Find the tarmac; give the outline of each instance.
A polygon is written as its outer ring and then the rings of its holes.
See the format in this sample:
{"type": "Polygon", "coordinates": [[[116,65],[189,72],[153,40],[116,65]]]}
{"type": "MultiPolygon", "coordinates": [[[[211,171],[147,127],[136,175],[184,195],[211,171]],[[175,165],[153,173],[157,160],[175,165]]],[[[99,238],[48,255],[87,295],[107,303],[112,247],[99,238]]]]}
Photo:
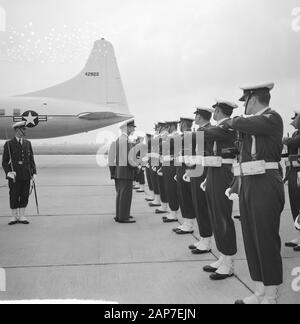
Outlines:
{"type": "MultiPolygon", "coordinates": [[[[250,279],[243,246],[240,223],[236,221],[239,251],[235,261],[235,277],[222,282],[212,282],[202,268],[216,260],[217,251],[204,256],[193,256],[188,249],[188,245],[195,242],[199,234],[184,236],[178,236],[171,231],[177,224],[163,224],[160,216],[155,215],[153,210],[148,207],[143,194],[134,194],[132,209],[132,214],[137,220],[137,225],[117,225],[113,220],[115,209],[115,190],[107,169],[97,165],[95,156],[37,156],[38,176],[37,181],[40,215],[36,211],[34,197],[31,197],[28,213],[31,225],[10,227],[7,224],[9,220],[8,190],[2,172],[0,186],[0,267],[6,275],[6,292],[0,292],[0,301],[25,300],[93,300],[101,303],[110,302],[125,304],[233,304],[236,299],[250,295],[253,285],[250,279]]],[[[300,292],[295,289],[296,275],[300,273],[300,254],[284,247],[282,251],[284,259],[284,284],[280,290],[280,304],[300,304],[300,292]]],[[[281,231],[283,243],[297,236],[293,225],[289,204],[287,203],[282,219],[281,231]]],[[[239,213],[236,205],[234,215],[239,213]]]]}

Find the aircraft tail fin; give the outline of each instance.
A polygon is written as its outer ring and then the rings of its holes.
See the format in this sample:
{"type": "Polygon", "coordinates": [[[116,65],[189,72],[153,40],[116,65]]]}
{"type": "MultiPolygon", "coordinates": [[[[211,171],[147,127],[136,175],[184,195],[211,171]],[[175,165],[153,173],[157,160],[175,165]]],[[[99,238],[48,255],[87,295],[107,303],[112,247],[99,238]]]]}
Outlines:
{"type": "Polygon", "coordinates": [[[102,39],[95,42],[94,46],[87,63],[85,67],[79,75],[72,79],[64,83],[36,92],[22,95],[28,97],[39,97],[52,98],[76,101],[89,102],[97,105],[110,107],[112,111],[124,114],[129,114],[129,110],[119,70],[113,46],[109,42],[104,39],[102,39]]]}

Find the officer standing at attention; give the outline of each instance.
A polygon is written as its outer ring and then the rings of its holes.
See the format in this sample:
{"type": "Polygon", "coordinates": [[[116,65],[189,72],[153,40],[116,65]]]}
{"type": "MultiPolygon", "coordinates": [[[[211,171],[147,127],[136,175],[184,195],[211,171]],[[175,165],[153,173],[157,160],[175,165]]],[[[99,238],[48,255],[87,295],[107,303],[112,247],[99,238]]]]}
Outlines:
{"type": "Polygon", "coordinates": [[[166,190],[164,178],[162,170],[162,163],[161,159],[163,152],[162,153],[163,147],[163,142],[166,137],[167,137],[168,133],[167,128],[168,128],[166,124],[164,123],[163,123],[159,125],[161,125],[159,137],[159,148],[160,162],[158,167],[156,168],[158,177],[158,183],[160,195],[161,207],[157,209],[156,209],[155,213],[159,215],[168,213],[168,198],[166,190]]]}
{"type": "Polygon", "coordinates": [[[240,206],[242,227],[246,253],[251,277],[256,285],[255,294],[243,300],[237,301],[236,304],[277,304],[278,287],[283,283],[283,270],[281,252],[281,239],[279,234],[281,214],[284,208],[285,202],[284,185],[279,169],[283,147],[282,142],[284,125],[281,116],[269,107],[271,98],[270,92],[274,87],[274,83],[242,88],[244,94],[240,101],[245,102],[246,112],[247,117],[238,117],[226,122],[229,127],[243,134],[243,140],[240,165],[236,172],[241,173],[240,206]]]}
{"type": "Polygon", "coordinates": [[[142,136],[138,136],[136,143],[136,149],[138,150],[137,159],[140,160],[140,164],[136,173],[136,180],[135,178],[137,185],[136,192],[139,193],[145,193],[145,186],[146,182],[145,175],[145,171],[143,167],[141,162],[143,157],[142,158],[141,153],[146,151],[146,148],[144,148],[144,142],[145,138],[142,136]]]}
{"type": "MultiPolygon", "coordinates": [[[[192,192],[191,183],[190,179],[184,177],[187,170],[187,166],[181,158],[179,158],[178,163],[180,165],[177,169],[177,176],[176,174],[177,183],[178,197],[181,211],[183,218],[183,224],[174,230],[175,234],[181,235],[194,234],[194,221],[196,217],[192,197],[192,192]]],[[[177,136],[181,139],[182,143],[182,150],[180,156],[181,157],[187,156],[185,150],[190,151],[191,148],[188,147],[188,144],[192,144],[184,140],[184,136],[188,133],[192,133],[192,128],[194,121],[194,119],[182,117],[180,121],[180,128],[181,134],[177,136]]]]}
{"type": "Polygon", "coordinates": [[[220,259],[216,262],[209,266],[204,267],[204,271],[212,273],[210,277],[213,280],[224,280],[234,275],[234,264],[233,257],[237,252],[237,244],[235,226],[232,218],[233,202],[229,200],[225,193],[230,186],[233,180],[232,166],[235,160],[231,159],[222,159],[222,150],[234,146],[235,141],[235,132],[224,128],[225,123],[232,115],[234,109],[239,108],[236,104],[222,100],[220,100],[212,107],[215,108],[214,118],[217,123],[216,126],[203,129],[206,145],[212,147],[213,156],[208,156],[204,157],[204,167],[208,167],[208,172],[206,185],[201,186],[206,189],[209,214],[214,235],[218,251],[221,253],[220,259]]]}
{"type": "Polygon", "coordinates": [[[10,207],[12,211],[12,218],[8,225],[14,225],[19,224],[28,225],[29,223],[25,216],[25,211],[29,201],[30,189],[31,181],[37,174],[31,142],[25,139],[26,135],[26,122],[19,122],[13,125],[13,128],[16,136],[5,144],[4,148],[2,165],[6,175],[7,180],[9,181],[10,207]]]}
{"type": "Polygon", "coordinates": [[[145,171],[147,180],[148,187],[149,193],[148,191],[148,196],[144,199],[148,202],[153,202],[155,198],[154,194],[154,190],[152,181],[151,176],[151,168],[149,159],[149,155],[151,152],[151,148],[152,144],[153,134],[149,133],[146,133],[146,141],[147,151],[147,155],[148,156],[144,157],[143,162],[144,162],[146,167],[145,171]]]}
{"type": "Polygon", "coordinates": [[[109,149],[108,156],[108,161],[110,173],[111,179],[112,180],[116,183],[115,184],[116,191],[118,191],[117,186],[117,182],[115,178],[116,170],[116,141],[113,141],[109,149]]]}
{"type": "Polygon", "coordinates": [[[135,178],[137,164],[128,157],[134,145],[129,141],[129,136],[134,133],[136,128],[134,120],[132,120],[125,123],[120,127],[122,134],[116,141],[116,162],[115,177],[117,185],[116,217],[116,222],[124,224],[131,224],[136,222],[130,215],[132,201],[133,191],[133,182],[135,178]]]}
{"type": "MultiPolygon", "coordinates": [[[[186,172],[188,173],[185,175],[191,179],[193,205],[195,210],[198,225],[200,236],[200,241],[194,244],[189,247],[193,254],[205,254],[211,252],[211,244],[213,233],[208,209],[207,200],[206,194],[201,187],[201,185],[205,180],[207,176],[208,169],[206,167],[204,170],[203,175],[196,177],[191,177],[191,168],[186,172]]],[[[195,119],[195,124],[199,126],[198,132],[200,132],[211,127],[212,126],[210,122],[214,111],[212,108],[200,107],[195,111],[196,118],[195,119]]],[[[205,155],[211,155],[211,149],[206,142],[205,149],[205,155]]],[[[196,147],[193,147],[193,153],[196,157],[197,152],[196,147]]],[[[195,140],[193,144],[196,145],[195,140]]],[[[195,163],[197,164],[197,160],[195,163]]]]}
{"type": "MultiPolygon", "coordinates": [[[[287,163],[287,177],[289,188],[289,195],[292,214],[294,223],[299,214],[300,208],[300,112],[296,112],[294,117],[292,119],[293,121],[291,125],[296,129],[296,131],[291,138],[287,137],[283,139],[283,144],[288,147],[289,160],[287,163]]],[[[300,252],[300,237],[288,243],[286,243],[286,247],[294,248],[294,251],[300,252]]]]}
{"type": "Polygon", "coordinates": [[[160,160],[159,147],[160,135],[163,128],[165,124],[163,122],[159,122],[155,127],[155,134],[153,138],[152,139],[151,147],[151,151],[149,155],[149,160],[151,168],[151,180],[154,192],[154,201],[150,202],[149,203],[149,207],[154,208],[162,207],[161,206],[161,202],[159,184],[159,177],[157,173],[157,171],[159,168],[159,158],[160,160]]]}
{"type": "Polygon", "coordinates": [[[170,214],[163,218],[163,223],[172,223],[178,221],[178,213],[180,208],[177,190],[176,173],[175,159],[176,151],[175,142],[174,137],[178,136],[178,127],[179,121],[170,121],[172,122],[167,122],[168,130],[169,135],[163,143],[163,153],[162,160],[163,164],[162,171],[165,183],[165,187],[167,195],[170,212],[170,214]]]}

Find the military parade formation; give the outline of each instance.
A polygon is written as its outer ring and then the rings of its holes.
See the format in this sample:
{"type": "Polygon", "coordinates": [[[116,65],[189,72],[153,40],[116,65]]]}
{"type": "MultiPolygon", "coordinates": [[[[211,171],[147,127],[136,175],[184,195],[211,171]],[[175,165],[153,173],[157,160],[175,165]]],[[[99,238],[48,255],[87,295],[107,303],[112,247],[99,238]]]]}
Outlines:
{"type": "Polygon", "coordinates": [[[197,225],[201,239],[187,247],[193,255],[202,255],[212,252],[213,237],[220,256],[217,261],[203,268],[211,280],[217,281],[224,280],[234,276],[234,257],[238,251],[236,230],[233,214],[233,200],[239,200],[240,218],[247,260],[251,278],[255,284],[254,294],[241,300],[237,300],[235,304],[276,304],[278,300],[279,288],[283,283],[283,263],[281,253],[280,223],[285,204],[284,182],[288,182],[293,219],[297,231],[297,238],[286,243],[286,247],[293,248],[295,252],[300,252],[300,216],[300,111],[295,113],[292,124],[296,130],[292,137],[284,137],[284,125],[282,117],[270,107],[271,92],[276,84],[270,83],[242,88],[243,96],[239,99],[245,105],[245,114],[241,116],[234,116],[234,112],[238,105],[227,100],[219,100],[211,107],[197,107],[194,118],[183,117],[176,121],[158,122],[155,126],[155,132],[146,133],[144,140],[140,137],[137,142],[130,139],[136,127],[135,122],[131,120],[121,126],[122,135],[112,146],[110,155],[111,177],[116,180],[117,194],[117,214],[116,221],[122,223],[133,223],[137,221],[130,216],[130,206],[132,202],[132,192],[135,188],[139,193],[146,192],[145,185],[147,179],[148,188],[146,198],[150,208],[155,208],[155,213],[163,216],[162,223],[178,223],[180,212],[184,222],[173,230],[176,235],[184,235],[193,234],[197,225]],[[286,175],[284,179],[282,160],[286,165],[286,175]],[[194,122],[199,129],[193,129],[194,122]],[[122,141],[124,145],[120,148],[122,141]]]}
{"type": "MultiPolygon", "coordinates": [[[[187,249],[194,255],[204,255],[212,252],[213,239],[219,254],[217,261],[204,267],[203,271],[208,273],[210,280],[217,281],[225,280],[235,275],[234,258],[238,251],[237,236],[233,213],[234,200],[239,200],[241,225],[250,275],[256,287],[254,295],[236,301],[236,304],[277,304],[279,288],[283,283],[283,265],[281,253],[280,220],[285,204],[284,182],[288,182],[290,203],[297,237],[285,244],[296,252],[300,252],[300,110],[292,119],[292,124],[296,130],[292,137],[284,137],[284,126],[282,117],[270,107],[271,93],[275,85],[271,83],[242,88],[244,94],[240,100],[245,106],[245,114],[241,116],[233,116],[238,104],[224,100],[219,100],[211,107],[197,107],[194,112],[195,118],[183,117],[178,120],[158,122],[155,126],[155,130],[132,140],[136,127],[135,121],[131,120],[121,125],[121,136],[111,145],[108,156],[111,178],[115,183],[116,197],[116,214],[114,221],[119,224],[133,224],[137,221],[130,215],[134,189],[140,194],[145,193],[145,200],[157,215],[162,215],[162,222],[166,224],[179,222],[179,215],[182,215],[183,223],[173,229],[174,235],[190,235],[199,230],[200,240],[192,243],[187,249]],[[283,158],[286,163],[286,173],[284,177],[282,165],[283,158]]],[[[2,164],[9,184],[10,204],[12,216],[9,226],[20,224],[29,225],[25,212],[31,192],[34,188],[34,179],[37,172],[31,143],[25,139],[26,135],[25,121],[13,125],[16,136],[5,144],[2,164]]]]}

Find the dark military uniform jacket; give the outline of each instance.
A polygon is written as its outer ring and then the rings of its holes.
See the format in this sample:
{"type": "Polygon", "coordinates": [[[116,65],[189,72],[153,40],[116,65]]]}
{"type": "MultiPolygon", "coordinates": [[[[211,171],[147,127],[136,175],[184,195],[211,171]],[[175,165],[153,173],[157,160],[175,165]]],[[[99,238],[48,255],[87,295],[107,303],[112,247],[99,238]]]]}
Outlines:
{"type": "Polygon", "coordinates": [[[248,162],[254,160],[251,154],[252,148],[252,136],[256,136],[256,147],[257,153],[256,160],[264,160],[267,162],[276,162],[280,163],[283,147],[282,140],[284,127],[282,118],[277,112],[270,109],[268,109],[261,114],[246,118],[240,117],[233,119],[232,126],[235,130],[242,132],[244,135],[242,147],[242,162],[248,162]]]}
{"type": "Polygon", "coordinates": [[[136,169],[132,162],[133,162],[129,157],[130,153],[134,146],[134,144],[129,142],[128,136],[124,134],[123,134],[117,139],[116,144],[116,162],[115,175],[115,179],[122,180],[127,180],[134,181],[136,173],[136,169]]]}
{"type": "Polygon", "coordinates": [[[32,146],[30,142],[24,139],[22,141],[22,146],[16,138],[6,142],[4,148],[2,165],[6,175],[12,171],[16,172],[16,181],[26,181],[31,180],[32,176],[37,173],[36,168],[32,146]]]}
{"type": "Polygon", "coordinates": [[[224,158],[233,158],[235,157],[227,156],[223,156],[222,150],[234,147],[235,142],[236,138],[236,133],[225,126],[226,121],[223,122],[221,122],[221,124],[217,126],[213,126],[203,127],[200,130],[204,132],[205,146],[206,156],[208,156],[216,153],[216,156],[221,156],[224,158]],[[214,145],[215,141],[217,145],[217,152],[213,152],[214,145]]]}
{"type": "Polygon", "coordinates": [[[114,181],[116,174],[116,142],[114,141],[111,145],[108,154],[108,159],[109,167],[112,181],[113,179],[114,181]]]}
{"type": "Polygon", "coordinates": [[[293,134],[292,138],[289,139],[287,143],[288,149],[288,154],[291,155],[298,155],[300,147],[300,131],[298,130],[293,134]]]}

